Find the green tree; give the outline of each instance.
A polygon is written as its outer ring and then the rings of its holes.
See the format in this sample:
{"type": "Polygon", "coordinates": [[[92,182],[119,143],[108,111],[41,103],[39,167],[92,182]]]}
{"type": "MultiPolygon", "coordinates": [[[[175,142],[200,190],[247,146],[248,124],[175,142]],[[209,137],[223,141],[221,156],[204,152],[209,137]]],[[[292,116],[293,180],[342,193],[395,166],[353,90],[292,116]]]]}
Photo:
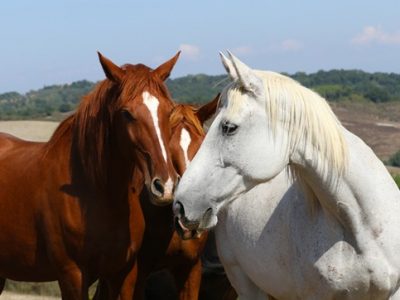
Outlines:
{"type": "MultiPolygon", "coordinates": [[[[298,72],[290,76],[305,86],[314,90],[330,101],[371,101],[375,102],[400,101],[400,74],[388,73],[369,73],[358,70],[336,70],[320,71],[310,74],[298,72]]],[[[83,80],[68,84],[47,86],[41,89],[22,94],[15,92],[0,94],[0,119],[23,119],[40,118],[50,115],[75,109],[83,96],[93,89],[95,83],[83,80]]],[[[203,74],[196,74],[168,80],[167,84],[174,100],[182,103],[201,104],[211,100],[230,81],[226,75],[211,76],[203,74]]]]}
{"type": "Polygon", "coordinates": [[[369,85],[366,89],[366,91],[364,94],[364,96],[374,102],[385,102],[389,100],[389,96],[388,92],[381,88],[381,87],[373,85],[369,85]]]}

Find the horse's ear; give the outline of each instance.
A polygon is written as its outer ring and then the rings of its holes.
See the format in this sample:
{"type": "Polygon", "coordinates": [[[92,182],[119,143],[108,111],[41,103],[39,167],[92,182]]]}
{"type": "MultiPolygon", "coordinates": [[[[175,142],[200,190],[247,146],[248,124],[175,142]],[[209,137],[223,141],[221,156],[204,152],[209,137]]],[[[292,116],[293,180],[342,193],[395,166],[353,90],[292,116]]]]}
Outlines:
{"type": "Polygon", "coordinates": [[[113,63],[112,61],[105,57],[99,52],[97,52],[99,57],[99,60],[106,76],[109,80],[116,82],[120,82],[122,79],[125,73],[123,69],[113,63]]]}
{"type": "Polygon", "coordinates": [[[169,77],[171,72],[179,57],[181,51],[179,51],[176,55],[166,62],[162,64],[153,71],[160,79],[164,81],[169,77]]]}
{"type": "Polygon", "coordinates": [[[262,82],[261,78],[257,75],[255,73],[252,69],[242,62],[236,57],[231,53],[228,51],[233,66],[236,71],[238,79],[237,80],[241,85],[244,89],[255,94],[259,94],[262,89],[262,82]]]}
{"type": "Polygon", "coordinates": [[[219,52],[221,59],[223,65],[230,78],[234,81],[236,81],[238,78],[238,76],[234,67],[231,61],[221,52],[219,52]]]}
{"type": "Polygon", "coordinates": [[[209,119],[214,115],[217,109],[220,97],[220,93],[218,93],[218,95],[211,101],[205,104],[196,110],[196,115],[202,125],[209,119]]]}

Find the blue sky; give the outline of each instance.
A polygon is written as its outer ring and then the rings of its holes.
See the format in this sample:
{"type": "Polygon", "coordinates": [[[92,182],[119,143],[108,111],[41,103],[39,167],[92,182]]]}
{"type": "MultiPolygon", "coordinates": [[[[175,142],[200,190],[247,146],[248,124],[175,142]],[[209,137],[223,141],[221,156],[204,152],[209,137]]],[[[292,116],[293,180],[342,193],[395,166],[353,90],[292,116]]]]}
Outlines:
{"type": "Polygon", "coordinates": [[[167,1],[77,0],[3,0],[0,5],[0,92],[15,91],[24,92],[51,84],[68,83],[81,79],[98,80],[104,78],[96,54],[97,49],[118,64],[131,63],[142,63],[154,67],[175,54],[181,48],[182,56],[172,74],[173,78],[189,74],[204,73],[221,75],[224,71],[219,60],[218,51],[229,49],[240,58],[254,68],[288,72],[292,73],[298,71],[313,72],[321,69],[328,70],[333,68],[354,69],[400,73],[400,0],[375,1],[345,0],[327,1],[307,0],[299,1],[289,0],[271,1],[265,0],[231,1],[205,0],[197,1],[171,0],[167,1]]]}

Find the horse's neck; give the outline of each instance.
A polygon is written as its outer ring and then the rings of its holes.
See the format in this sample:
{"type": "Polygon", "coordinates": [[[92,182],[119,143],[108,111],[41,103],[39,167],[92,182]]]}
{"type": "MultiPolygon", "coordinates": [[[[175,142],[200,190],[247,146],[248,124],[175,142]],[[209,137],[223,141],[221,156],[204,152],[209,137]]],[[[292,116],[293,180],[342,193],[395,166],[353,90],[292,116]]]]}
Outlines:
{"type": "Polygon", "coordinates": [[[295,162],[300,165],[300,175],[315,195],[320,205],[337,219],[347,231],[352,233],[358,245],[367,245],[362,240],[374,239],[377,232],[385,229],[381,225],[389,220],[393,220],[394,216],[400,214],[400,194],[398,190],[386,169],[382,163],[365,143],[355,135],[343,128],[345,138],[348,148],[348,163],[345,171],[343,175],[337,179],[337,184],[332,184],[328,182],[322,171],[315,167],[312,160],[304,155],[298,155],[299,161],[295,162]]]}

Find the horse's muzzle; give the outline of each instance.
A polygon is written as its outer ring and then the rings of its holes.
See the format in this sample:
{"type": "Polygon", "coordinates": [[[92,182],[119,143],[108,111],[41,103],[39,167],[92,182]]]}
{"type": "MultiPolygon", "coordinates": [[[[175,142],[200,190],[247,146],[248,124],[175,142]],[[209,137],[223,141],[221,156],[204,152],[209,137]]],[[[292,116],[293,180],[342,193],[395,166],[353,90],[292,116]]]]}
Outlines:
{"type": "Polygon", "coordinates": [[[175,216],[174,221],[175,229],[182,239],[185,240],[199,238],[201,235],[202,231],[203,230],[199,229],[200,222],[192,221],[188,220],[185,216],[185,213],[184,208],[181,202],[180,201],[176,201],[173,206],[173,211],[175,216]]]}
{"type": "Polygon", "coordinates": [[[162,180],[156,177],[152,181],[150,186],[150,190],[152,194],[153,198],[152,200],[153,204],[154,204],[158,206],[164,206],[168,205],[172,203],[174,199],[174,186],[171,179],[169,178],[166,183],[163,183],[162,180]]]}
{"type": "Polygon", "coordinates": [[[184,225],[182,221],[183,220],[178,217],[175,217],[174,221],[175,229],[180,237],[184,240],[195,239],[199,238],[203,232],[198,229],[198,224],[197,227],[195,229],[191,229],[184,225]]]}

